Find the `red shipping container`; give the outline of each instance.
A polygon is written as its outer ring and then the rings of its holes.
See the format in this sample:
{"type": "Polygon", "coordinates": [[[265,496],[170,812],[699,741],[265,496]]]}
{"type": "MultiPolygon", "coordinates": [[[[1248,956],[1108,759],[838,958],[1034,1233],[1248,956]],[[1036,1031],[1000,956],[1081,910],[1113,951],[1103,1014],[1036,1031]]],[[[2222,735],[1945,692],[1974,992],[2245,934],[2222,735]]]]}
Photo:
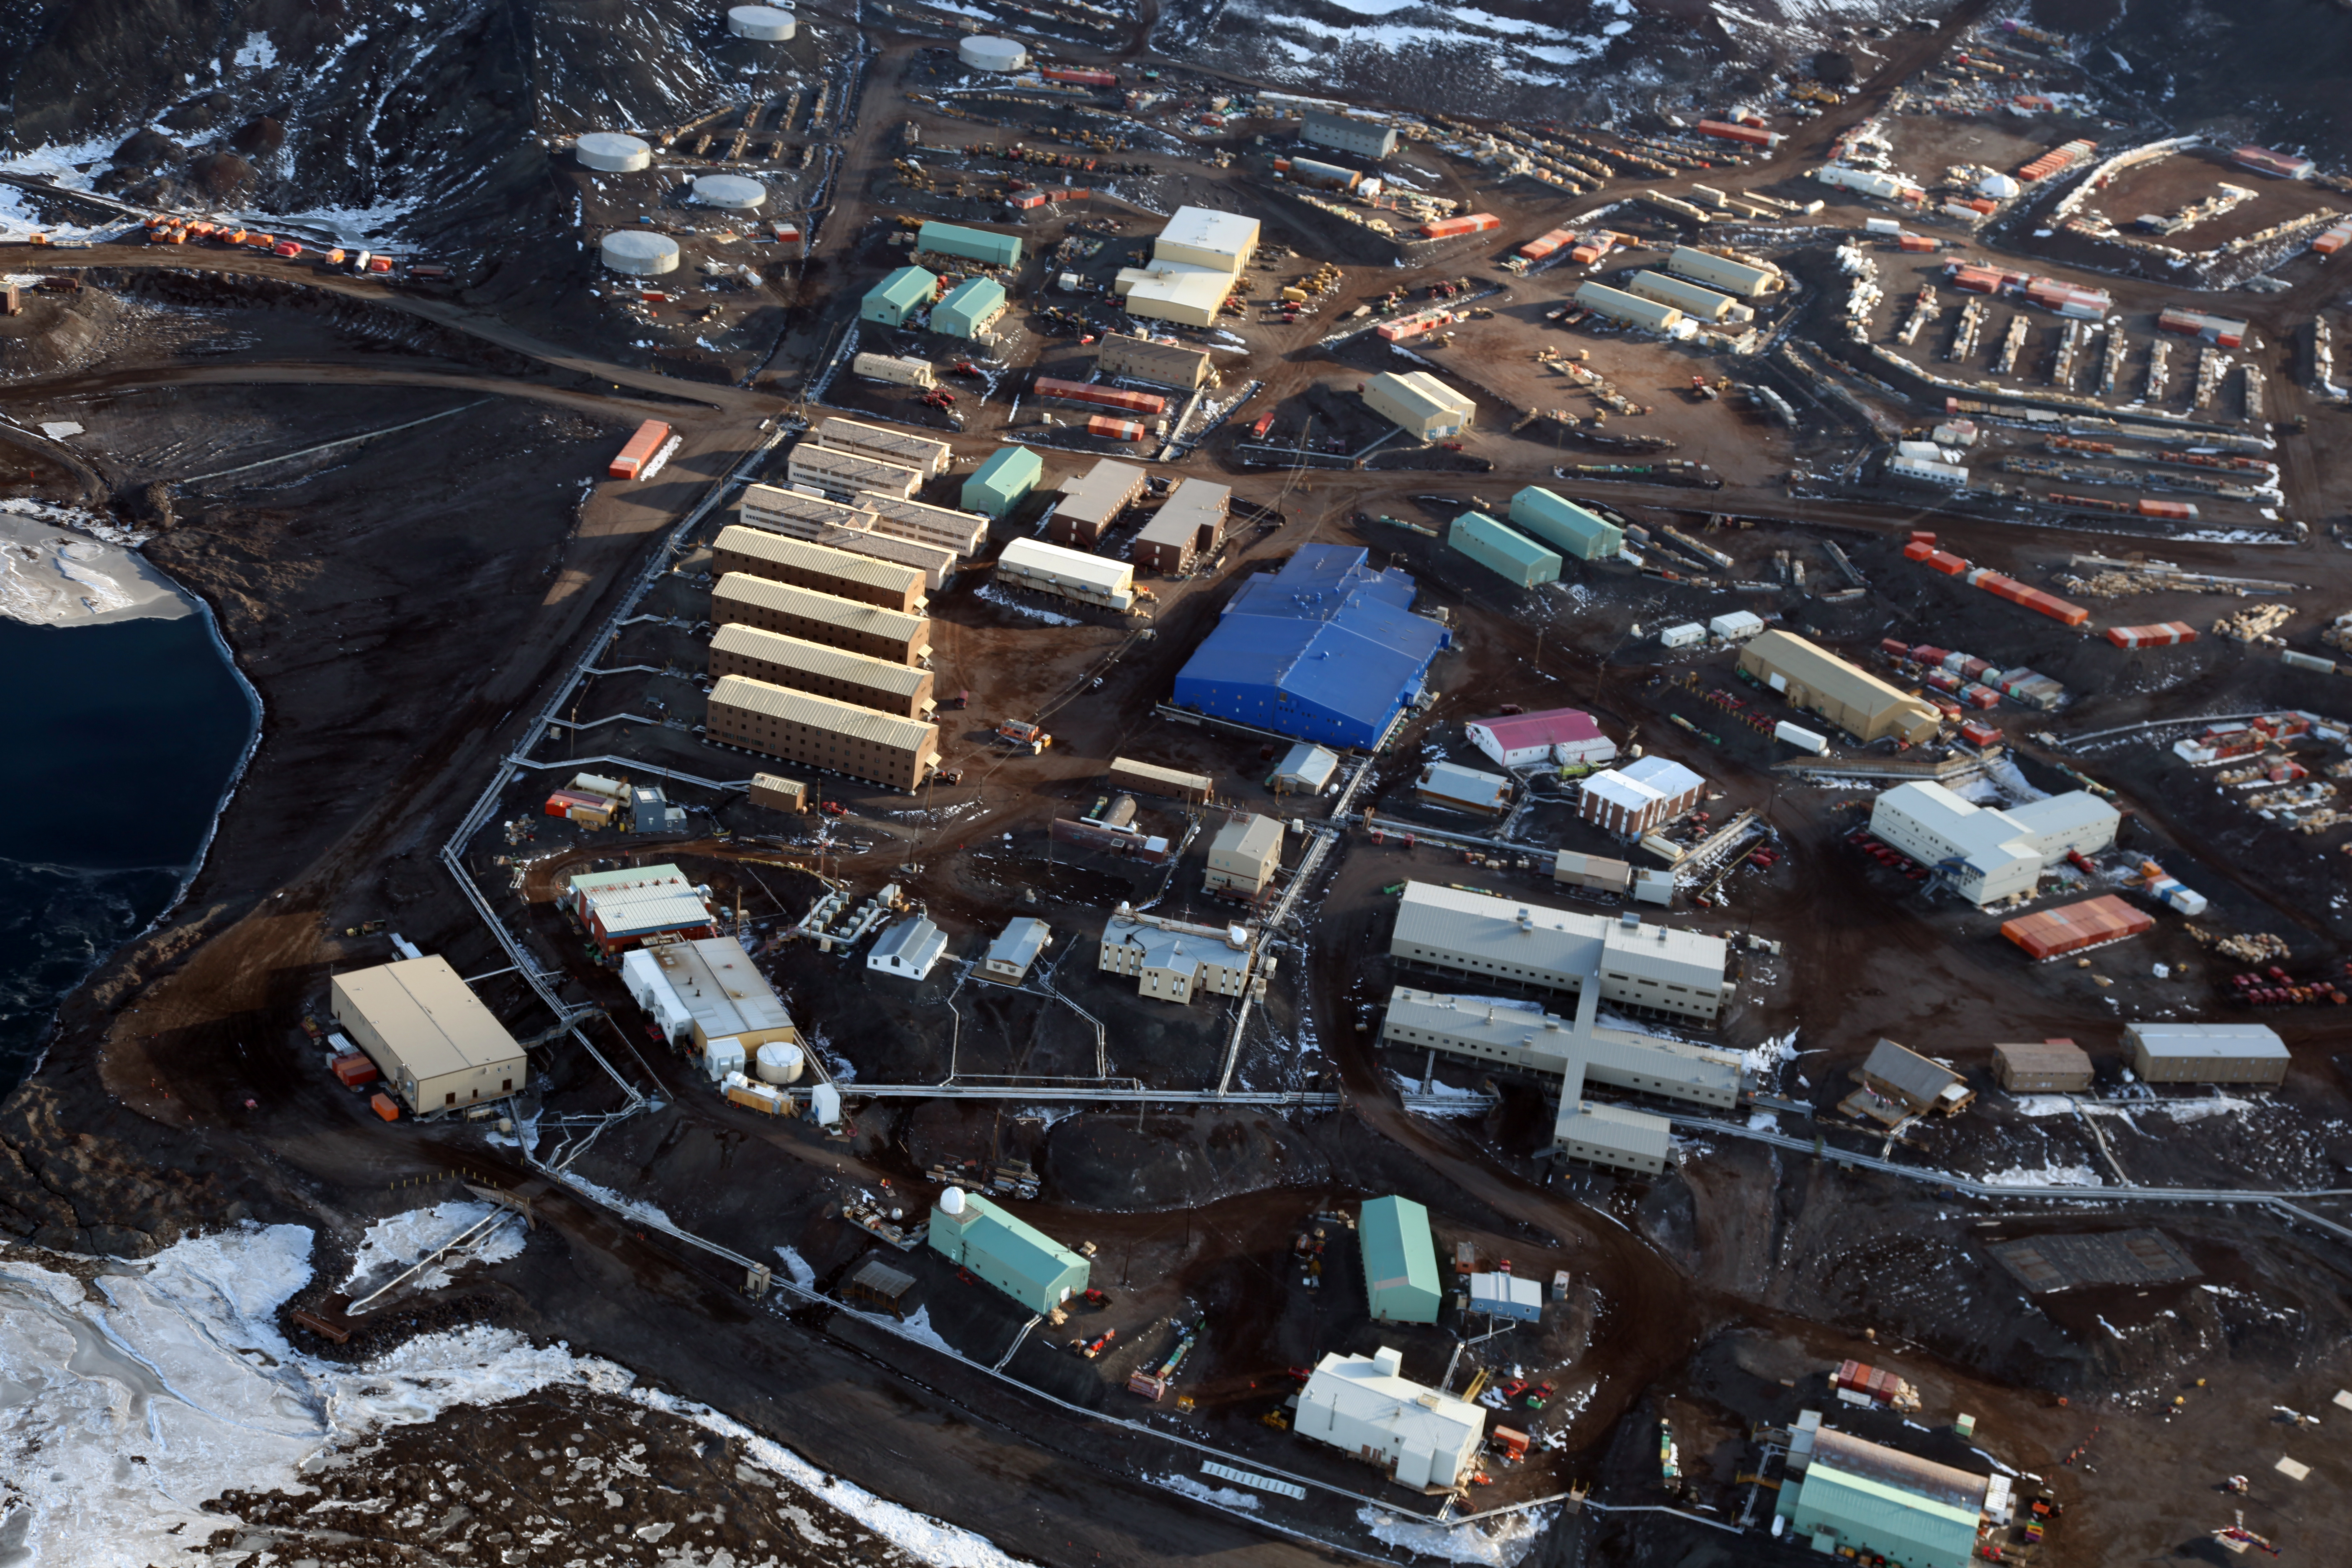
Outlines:
{"type": "Polygon", "coordinates": [[[1927,684],[1942,691],[1957,694],[1965,684],[1958,676],[1941,668],[1936,668],[1926,671],[1925,678],[1927,684]]]}
{"type": "Polygon", "coordinates": [[[2000,933],[2038,961],[2144,932],[2153,927],[2153,918],[2111,895],[2016,918],[2000,925],[2000,933]]]}
{"type": "Polygon", "coordinates": [[[1927,547],[1924,553],[1913,557],[1910,552],[1917,546],[1906,546],[1906,555],[1936,571],[1949,575],[1958,576],[1969,570],[1969,563],[1962,558],[1933,547],[1927,547]]]}
{"type": "Polygon", "coordinates": [[[579,808],[607,814],[611,809],[611,803],[604,798],[572,791],[563,790],[552,793],[545,802],[544,815],[562,818],[579,808]]]}
{"type": "Polygon", "coordinates": [[[1041,192],[1030,191],[1016,195],[1009,198],[1009,205],[1018,209],[1027,210],[1042,207],[1046,205],[1046,198],[1041,192]]]}
{"type": "Polygon", "coordinates": [[[1931,645],[1916,645],[1910,649],[1910,657],[1922,664],[1939,666],[1949,657],[1949,651],[1931,645]]]}
{"type": "Polygon", "coordinates": [[[1436,220],[1421,225],[1421,234],[1427,238],[1443,238],[1500,228],[1499,219],[1492,214],[1477,213],[1436,220]]]}
{"type": "Polygon", "coordinates": [[[1980,710],[1989,710],[1997,707],[2000,700],[2000,694],[1990,688],[1978,684],[1969,684],[1961,692],[1962,700],[1971,707],[1980,710]]]}
{"type": "Polygon", "coordinates": [[[1097,69],[1053,67],[1044,68],[1040,74],[1045,79],[1076,84],[1099,87],[1116,86],[1118,79],[1114,73],[1097,69]]]}
{"type": "Polygon", "coordinates": [[[1932,252],[1942,248],[1942,241],[1933,237],[1908,235],[1898,236],[1898,248],[1906,252],[1932,252]]]}
{"type": "Polygon", "coordinates": [[[1113,418],[1106,416],[1095,416],[1088,418],[1086,428],[1090,435],[1120,441],[1131,441],[1140,439],[1146,433],[1144,426],[1139,423],[1113,418]]]}
{"type": "Polygon", "coordinates": [[[1718,121],[1702,120],[1696,128],[1704,134],[1719,139],[1766,148],[1772,148],[1782,139],[1780,135],[1759,128],[1718,121]]]}
{"type": "Polygon", "coordinates": [[[1937,534],[1932,531],[1913,530],[1908,532],[1909,542],[1934,544],[1937,539],[1937,534]]]}
{"type": "Polygon", "coordinates": [[[1042,376],[1035,381],[1034,389],[1038,395],[1121,409],[1132,413],[1156,416],[1165,411],[1166,398],[1095,384],[1079,383],[1042,376]]]}
{"type": "Polygon", "coordinates": [[[1910,658],[1910,648],[1898,639],[1889,638],[1882,638],[1880,646],[1882,651],[1895,658],[1906,659],[1910,658]]]}
{"type": "Polygon", "coordinates": [[[1963,738],[1978,747],[1984,747],[1996,743],[2000,738],[2001,732],[1996,728],[1980,721],[1970,719],[1963,721],[1959,727],[1959,732],[1963,738]]]}
{"type": "Polygon", "coordinates": [[[395,1121],[399,1119],[400,1111],[396,1103],[380,1091],[371,1096],[370,1106],[381,1119],[388,1122],[395,1121]]]}
{"type": "Polygon", "coordinates": [[[2140,515],[2176,521],[2195,521],[2199,515],[2198,508],[2192,503],[2143,498],[2137,503],[2140,515]]]}
{"type": "Polygon", "coordinates": [[[608,466],[608,475],[613,478],[634,479],[671,436],[671,428],[667,423],[656,420],[646,420],[608,466]]]}
{"type": "Polygon", "coordinates": [[[1939,693],[1931,691],[1925,694],[1924,700],[1927,701],[1948,719],[1959,719],[1965,711],[1959,703],[1939,693]]]}
{"type": "Polygon", "coordinates": [[[353,1088],[378,1079],[378,1070],[373,1061],[363,1054],[354,1052],[336,1058],[331,1065],[331,1069],[341,1083],[348,1088],[353,1088]]]}

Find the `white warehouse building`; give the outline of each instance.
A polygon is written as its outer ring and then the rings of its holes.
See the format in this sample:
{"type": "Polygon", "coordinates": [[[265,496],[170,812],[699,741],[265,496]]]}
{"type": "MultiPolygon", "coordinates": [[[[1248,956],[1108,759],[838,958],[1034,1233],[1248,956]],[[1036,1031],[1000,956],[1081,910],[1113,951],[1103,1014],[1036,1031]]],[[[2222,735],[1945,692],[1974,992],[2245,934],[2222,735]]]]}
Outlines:
{"type": "Polygon", "coordinates": [[[1597,989],[1597,1000],[1664,1014],[1711,1026],[1723,1008],[1727,946],[1723,939],[1643,922],[1631,912],[1616,919],[1549,908],[1412,880],[1402,895],[1390,950],[1392,956],[1448,973],[1580,995],[1580,1014],[1586,1004],[1583,994],[1597,989]]]}
{"type": "Polygon", "coordinates": [[[1389,1470],[1399,1485],[1431,1491],[1450,1491],[1475,1467],[1486,1426],[1484,1407],[1402,1378],[1401,1352],[1383,1346],[1372,1356],[1328,1353],[1318,1363],[1300,1395],[1295,1426],[1297,1434],[1347,1451],[1389,1470]]]}
{"type": "Polygon", "coordinates": [[[2072,850],[2090,855],[2114,845],[2121,819],[2116,809],[2088,791],[2074,791],[2016,806],[1994,809],[1977,805],[1932,782],[1913,782],[1882,794],[1874,804],[1870,826],[1872,834],[1926,866],[1942,868],[1947,883],[1979,908],[2020,893],[2032,894],[2044,869],[2072,850]]]}

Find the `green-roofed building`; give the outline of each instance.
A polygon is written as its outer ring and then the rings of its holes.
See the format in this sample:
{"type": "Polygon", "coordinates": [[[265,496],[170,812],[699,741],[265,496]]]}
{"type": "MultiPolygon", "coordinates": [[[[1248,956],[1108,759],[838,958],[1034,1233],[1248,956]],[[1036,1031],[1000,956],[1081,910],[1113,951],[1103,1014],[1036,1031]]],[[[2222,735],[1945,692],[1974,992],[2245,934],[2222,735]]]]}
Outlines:
{"type": "Polygon", "coordinates": [[[957,285],[935,306],[929,321],[932,331],[970,339],[981,338],[1009,308],[1004,288],[992,279],[975,278],[957,285]]]}
{"type": "Polygon", "coordinates": [[[1443,1300],[1442,1285],[1426,1209],[1421,1204],[1394,1195],[1365,1201],[1361,1207],[1358,1225],[1370,1315],[1376,1321],[1434,1323],[1443,1300]]]}
{"type": "Polygon", "coordinates": [[[933,1248],[1035,1312],[1047,1313],[1087,1288],[1088,1261],[981,1195],[950,1188],[931,1212],[927,1240],[933,1248]]]}
{"type": "Polygon", "coordinates": [[[910,266],[895,270],[864,296],[859,311],[860,320],[898,328],[930,300],[940,279],[925,269],[910,266]]]}
{"type": "Polygon", "coordinates": [[[1043,460],[1034,449],[1022,445],[1003,447],[963,480],[961,491],[961,508],[1001,521],[1037,485],[1043,475],[1043,460]]]}
{"type": "Polygon", "coordinates": [[[1622,530],[1580,506],[1545,489],[1528,486],[1513,496],[1507,521],[1520,531],[1573,558],[1589,561],[1613,558],[1622,552],[1624,539],[1622,530]]]}
{"type": "Polygon", "coordinates": [[[1777,1510],[1789,1520],[1789,1541],[1827,1553],[1876,1554],[1906,1568],[1969,1568],[1984,1514],[2006,1503],[2007,1479],[1977,1475],[1820,1426],[1820,1413],[1807,1412],[1793,1433],[1788,1461],[1790,1474],[1780,1491],[1777,1510]]]}
{"type": "Polygon", "coordinates": [[[919,226],[916,247],[920,251],[982,261],[994,266],[1018,268],[1024,257],[1023,243],[1018,237],[929,220],[919,226]]]}
{"type": "Polygon", "coordinates": [[[1559,581],[1563,563],[1559,554],[1475,510],[1454,519],[1447,541],[1456,551],[1524,589],[1559,581]]]}

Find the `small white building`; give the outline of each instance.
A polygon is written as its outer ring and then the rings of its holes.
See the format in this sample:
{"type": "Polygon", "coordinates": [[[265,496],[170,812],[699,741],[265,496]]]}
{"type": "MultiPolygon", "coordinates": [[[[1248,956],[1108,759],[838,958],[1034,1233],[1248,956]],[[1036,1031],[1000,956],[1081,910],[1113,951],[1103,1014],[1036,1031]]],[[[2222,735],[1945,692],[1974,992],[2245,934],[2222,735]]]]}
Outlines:
{"type": "Polygon", "coordinates": [[[1508,777],[1442,762],[1423,771],[1414,794],[1417,801],[1455,810],[1501,817],[1509,811],[1513,795],[1513,783],[1508,777]]]}
{"type": "Polygon", "coordinates": [[[1738,610],[1713,617],[1708,624],[1709,630],[1717,637],[1727,642],[1738,642],[1759,635],[1766,629],[1766,624],[1761,617],[1749,611],[1738,610]]]}
{"type": "Polygon", "coordinates": [[[976,973],[983,980],[1016,986],[1022,984],[1032,966],[1050,944],[1052,935],[1046,922],[1034,917],[1022,917],[1013,920],[991,943],[976,973]]]}
{"type": "Polygon", "coordinates": [[[1481,752],[1502,767],[1516,768],[1550,763],[1601,765],[1615,759],[1617,748],[1589,713],[1570,708],[1480,719],[1465,725],[1465,734],[1481,752]]]}
{"type": "Polygon", "coordinates": [[[931,921],[924,916],[914,916],[893,924],[876,942],[866,961],[868,970],[916,981],[924,979],[946,951],[947,936],[931,921]]]}
{"type": "Polygon", "coordinates": [[[1482,1407],[1402,1377],[1400,1351],[1384,1346],[1372,1356],[1328,1353],[1316,1367],[1299,1398],[1295,1428],[1297,1434],[1347,1451],[1388,1470],[1399,1485],[1428,1490],[1451,1490],[1474,1468],[1486,1425],[1482,1407]]]}
{"type": "Polygon", "coordinates": [[[1637,837],[1695,807],[1705,792],[1706,780],[1688,768],[1662,756],[1650,755],[1616,769],[1591,775],[1584,781],[1580,799],[1580,815],[1585,820],[1620,836],[1637,837]]]}
{"type": "Polygon", "coordinates": [[[2035,889],[2043,870],[2071,851],[2091,854],[2113,846],[2121,821],[2116,809],[2088,791],[2074,791],[2013,807],[1990,809],[1966,800],[1938,784],[1922,781],[1905,784],[1878,796],[1872,806],[1871,833],[1926,866],[1942,868],[1948,885],[1979,907],[2035,889]]]}
{"type": "Polygon", "coordinates": [[[1706,627],[1696,621],[1669,626],[1660,632],[1660,640],[1664,648],[1673,649],[1700,645],[1707,639],[1706,627]]]}

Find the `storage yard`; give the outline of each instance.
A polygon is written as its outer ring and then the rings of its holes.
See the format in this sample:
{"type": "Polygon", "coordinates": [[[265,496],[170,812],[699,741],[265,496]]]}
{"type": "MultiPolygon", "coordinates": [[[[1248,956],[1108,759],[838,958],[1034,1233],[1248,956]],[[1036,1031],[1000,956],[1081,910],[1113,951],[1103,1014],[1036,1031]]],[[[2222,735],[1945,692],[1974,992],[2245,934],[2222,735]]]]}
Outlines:
{"type": "MultiPolygon", "coordinates": [[[[101,970],[52,1059],[93,1051],[110,1137],[168,1162],[195,1131],[242,1151],[216,1192],[262,1216],[306,1194],[458,1178],[532,1220],[517,1258],[389,1295],[403,1311],[560,1337],[727,1411],[858,1485],[1054,1563],[1192,1555],[1667,1564],[1798,1556],[2074,1567],[2268,1540],[2316,1562],[2352,1522],[2348,1385],[2352,757],[2352,412],[2333,364],[2348,172],[2162,124],[2086,74],[2084,45],[1976,8],[1872,34],[1862,83],[1789,79],[1677,118],[1474,122],[1192,73],[1120,14],[1076,5],[997,34],[923,8],[727,23],[725,101],[544,138],[576,264],[512,321],[496,294],[249,247],[159,211],[79,245],[11,246],[14,264],[114,300],[160,358],[194,327],[236,345],[134,397],[61,339],[1,394],[33,467],[0,497],[100,507],[207,600],[272,720],[182,916],[101,970]],[[900,1453],[827,1405],[848,1384],[907,1401],[900,1453]],[[972,1457],[1013,1495],[1067,1494],[1000,1517],[960,1465],[972,1457]]],[[[320,1277],[288,1332],[308,1354],[386,1322],[320,1277]]]]}

